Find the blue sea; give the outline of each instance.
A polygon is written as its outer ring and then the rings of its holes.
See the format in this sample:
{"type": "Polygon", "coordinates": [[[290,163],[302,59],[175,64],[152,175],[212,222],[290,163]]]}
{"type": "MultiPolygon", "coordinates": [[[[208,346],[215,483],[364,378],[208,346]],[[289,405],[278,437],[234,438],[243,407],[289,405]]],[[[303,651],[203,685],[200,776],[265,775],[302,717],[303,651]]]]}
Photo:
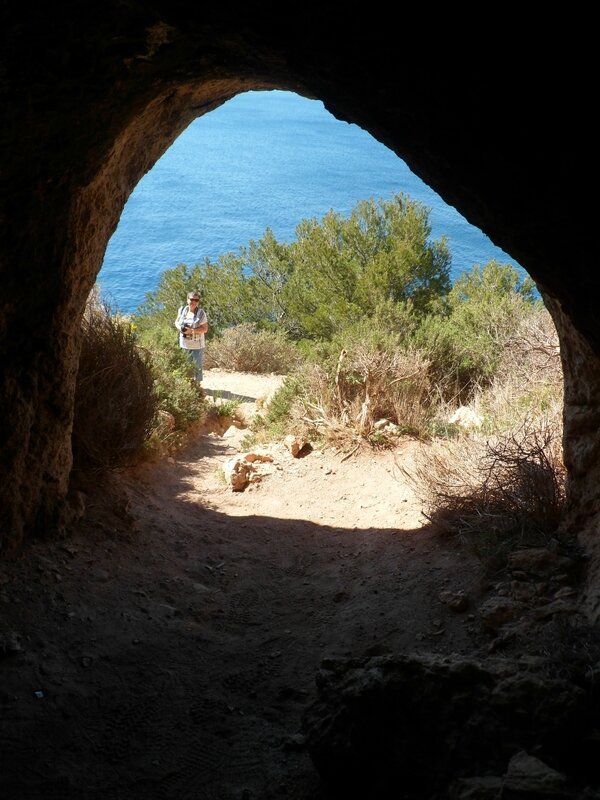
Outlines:
{"type": "Polygon", "coordinates": [[[358,126],[340,121],[327,112],[322,103],[283,91],[246,92],[190,124],[134,190],[124,209],[118,226],[108,245],[98,282],[103,295],[121,312],[132,313],[157,286],[161,272],[182,263],[192,265],[237,249],[262,236],[268,226],[280,241],[293,241],[297,223],[304,218],[320,219],[331,209],[347,216],[355,204],[364,198],[387,199],[400,191],[429,207],[433,238],[446,235],[452,255],[453,278],[476,263],[482,265],[493,258],[505,263],[517,264],[428,187],[395,154],[358,126]]]}

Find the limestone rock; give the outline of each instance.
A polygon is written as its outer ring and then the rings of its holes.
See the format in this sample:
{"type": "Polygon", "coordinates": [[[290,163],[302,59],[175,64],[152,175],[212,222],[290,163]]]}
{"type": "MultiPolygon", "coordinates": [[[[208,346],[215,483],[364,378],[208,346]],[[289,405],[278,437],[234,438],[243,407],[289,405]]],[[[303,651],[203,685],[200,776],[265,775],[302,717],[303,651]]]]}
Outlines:
{"type": "Polygon", "coordinates": [[[508,565],[510,569],[539,576],[545,575],[559,564],[559,557],[557,553],[546,548],[529,548],[516,551],[508,555],[508,565]]]}
{"type": "Polygon", "coordinates": [[[553,616],[560,615],[570,616],[578,612],[578,605],[574,602],[570,602],[564,599],[557,599],[541,607],[536,613],[536,617],[539,619],[546,619],[553,616]]]}
{"type": "Polygon", "coordinates": [[[15,632],[0,633],[0,659],[4,656],[16,655],[22,651],[21,641],[21,636],[15,632]]]}
{"type": "Polygon", "coordinates": [[[223,472],[226,480],[234,491],[243,491],[247,486],[250,481],[250,475],[252,471],[251,464],[238,455],[230,459],[223,464],[223,472]]]}
{"type": "Polygon", "coordinates": [[[520,800],[524,796],[534,798],[549,798],[562,798],[566,796],[564,792],[566,781],[565,776],[547,766],[543,761],[524,752],[520,751],[510,760],[504,782],[503,800],[520,800]]]}
{"type": "Polygon", "coordinates": [[[466,430],[476,429],[481,427],[483,423],[483,418],[469,406],[459,406],[459,408],[452,414],[448,420],[449,424],[454,424],[466,430]]]}
{"type": "Polygon", "coordinates": [[[260,464],[271,464],[274,460],[270,454],[266,453],[249,452],[244,454],[239,454],[228,460],[224,463],[222,467],[225,478],[227,482],[231,487],[233,491],[244,491],[249,484],[259,481],[264,476],[257,471],[260,464]]]}
{"type": "MultiPolygon", "coordinates": [[[[463,799],[495,800],[498,780],[486,782],[475,778],[458,788],[454,782],[466,775],[502,775],[517,750],[529,752],[535,747],[541,759],[552,754],[553,763],[570,760],[573,752],[584,752],[586,739],[594,728],[594,713],[589,709],[594,697],[591,678],[585,690],[575,681],[548,676],[544,669],[525,668],[506,659],[476,660],[420,654],[409,656],[382,656],[358,659],[324,661],[317,677],[318,699],[306,710],[303,727],[309,753],[331,797],[424,798],[448,798],[450,785],[463,792],[451,796],[463,799]]],[[[516,764],[511,774],[520,775],[516,764]]]]}
{"type": "Polygon", "coordinates": [[[480,615],[484,626],[490,629],[496,629],[513,620],[519,615],[523,607],[521,604],[507,597],[492,597],[483,604],[480,609],[480,615]]]}
{"type": "Polygon", "coordinates": [[[400,427],[396,424],[385,418],[383,418],[376,421],[373,425],[373,430],[390,435],[391,436],[395,435],[399,435],[400,431],[400,427]]]}
{"type": "Polygon", "coordinates": [[[511,590],[510,588],[511,595],[516,601],[523,602],[530,602],[537,596],[537,590],[535,585],[528,582],[525,582],[516,580],[511,582],[511,590]]]}
{"type": "Polygon", "coordinates": [[[161,432],[172,432],[175,428],[176,423],[174,415],[169,412],[162,410],[157,410],[157,421],[158,427],[161,432]]]}
{"type": "Polygon", "coordinates": [[[374,430],[379,430],[384,428],[388,425],[390,424],[390,420],[389,420],[385,418],[382,418],[374,422],[373,427],[374,430]]]}
{"type": "Polygon", "coordinates": [[[292,435],[285,436],[284,443],[285,447],[287,448],[294,458],[298,457],[300,453],[307,444],[306,440],[301,437],[296,436],[292,435]]]}
{"type": "Polygon", "coordinates": [[[232,425],[222,434],[222,438],[231,438],[235,436],[239,433],[239,429],[236,425],[232,425]]]}
{"type": "Polygon", "coordinates": [[[484,776],[482,777],[477,777],[461,779],[455,782],[452,786],[449,793],[449,800],[500,800],[503,782],[500,777],[492,776],[484,776]]]}
{"type": "Polygon", "coordinates": [[[440,601],[454,611],[461,612],[467,610],[469,606],[469,599],[466,593],[462,590],[457,591],[447,590],[443,590],[439,593],[438,597],[440,601]]]}
{"type": "Polygon", "coordinates": [[[243,459],[248,463],[262,462],[265,463],[272,463],[274,460],[270,454],[264,453],[251,452],[243,455],[243,459]]]}

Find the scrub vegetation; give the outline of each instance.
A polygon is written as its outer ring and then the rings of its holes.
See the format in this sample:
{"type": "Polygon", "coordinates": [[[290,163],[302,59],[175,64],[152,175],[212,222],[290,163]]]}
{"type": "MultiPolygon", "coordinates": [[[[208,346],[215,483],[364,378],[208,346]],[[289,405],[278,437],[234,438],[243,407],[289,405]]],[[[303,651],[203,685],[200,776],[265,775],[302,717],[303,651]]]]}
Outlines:
{"type": "Polygon", "coordinates": [[[564,491],[564,471],[561,458],[562,377],[556,332],[533,284],[512,266],[494,261],[472,267],[451,284],[451,255],[445,238],[432,240],[428,209],[400,193],[389,200],[359,202],[347,219],[331,210],[322,220],[302,220],[292,242],[279,242],[270,230],[238,251],[191,266],[181,264],[164,272],[158,285],[131,319],[121,320],[107,313],[101,326],[84,324],[84,348],[79,375],[74,437],[77,464],[116,465],[149,447],[175,443],[191,425],[211,411],[208,404],[191,382],[188,365],[177,346],[173,322],[182,299],[190,289],[198,289],[209,320],[205,366],[237,371],[287,375],[282,389],[254,424],[253,440],[264,442],[294,432],[313,442],[335,442],[341,449],[394,446],[400,436],[411,435],[424,440],[421,463],[413,476],[430,516],[463,533],[485,517],[487,525],[504,507],[513,520],[511,530],[554,532],[559,521],[564,491]],[[118,452],[91,456],[86,431],[93,414],[131,421],[132,430],[111,432],[110,438],[118,452]],[[87,354],[95,334],[107,328],[100,350],[108,363],[87,354]],[[85,388],[94,386],[96,410],[91,411],[85,388]],[[118,388],[113,379],[98,381],[96,377],[121,375],[124,385],[118,388]],[[527,499],[534,494],[540,508],[531,508],[527,499]],[[119,411],[100,414],[102,404],[119,411]]]}

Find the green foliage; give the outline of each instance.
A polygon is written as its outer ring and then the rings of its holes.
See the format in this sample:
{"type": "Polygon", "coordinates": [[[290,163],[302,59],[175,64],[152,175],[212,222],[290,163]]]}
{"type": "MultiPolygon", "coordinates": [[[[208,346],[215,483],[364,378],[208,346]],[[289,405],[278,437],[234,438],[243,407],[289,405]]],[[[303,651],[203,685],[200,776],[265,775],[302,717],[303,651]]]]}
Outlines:
{"type": "MultiPolygon", "coordinates": [[[[177,332],[173,324],[180,302],[170,320],[165,309],[158,309],[153,317],[143,316],[135,317],[135,327],[139,342],[147,351],[152,361],[154,374],[154,391],[160,410],[173,416],[176,430],[185,430],[191,423],[200,419],[202,412],[197,390],[192,382],[193,368],[189,358],[178,345],[177,332]]],[[[172,302],[177,304],[176,297],[181,297],[181,288],[173,288],[172,302]]],[[[178,280],[184,278],[184,272],[178,268],[173,273],[178,280]]],[[[184,298],[187,290],[183,288],[184,298]]]]}
{"type": "Polygon", "coordinates": [[[343,349],[349,352],[363,346],[379,352],[389,351],[390,353],[412,347],[412,340],[417,324],[417,320],[410,302],[404,303],[387,302],[379,304],[372,319],[361,317],[341,327],[331,339],[321,340],[304,339],[298,342],[298,350],[305,361],[321,365],[333,377],[340,353],[343,349]]]}
{"type": "Polygon", "coordinates": [[[145,340],[147,344],[151,341],[162,345],[169,330],[171,337],[171,341],[176,341],[177,334],[174,325],[178,310],[185,302],[187,292],[199,288],[196,284],[198,277],[197,268],[191,269],[183,263],[162,273],[157,290],[147,294],[145,302],[138,310],[134,316],[134,322],[139,333],[145,340]]]}
{"type": "Polygon", "coordinates": [[[217,412],[220,417],[234,417],[237,410],[239,406],[239,401],[231,400],[227,400],[221,402],[217,404],[217,412]]]}
{"type": "Polygon", "coordinates": [[[223,399],[222,392],[215,392],[211,401],[207,399],[206,404],[211,413],[215,413],[220,417],[233,417],[240,404],[240,400],[230,399],[223,399]]]}
{"type": "Polygon", "coordinates": [[[251,319],[255,307],[252,282],[246,280],[243,270],[243,260],[231,253],[220,257],[215,264],[206,259],[204,263],[191,268],[184,264],[163,272],[156,291],[148,293],[144,303],[135,314],[135,323],[140,333],[147,342],[150,337],[156,345],[164,343],[168,331],[171,341],[177,341],[177,333],[174,324],[179,309],[186,301],[186,294],[192,290],[200,291],[201,305],[205,310],[209,321],[209,335],[216,334],[230,326],[251,319]]]}
{"type": "Polygon", "coordinates": [[[295,406],[308,398],[308,384],[305,376],[296,374],[286,377],[282,385],[274,394],[264,415],[257,415],[254,420],[253,427],[255,434],[260,433],[260,439],[277,439],[287,434],[294,425],[293,420],[293,411],[295,406]]]}
{"type": "Polygon", "coordinates": [[[534,285],[530,279],[522,280],[514,267],[491,261],[482,268],[476,265],[458,279],[447,296],[439,300],[434,310],[421,323],[415,335],[415,343],[424,350],[431,363],[432,377],[444,395],[467,399],[478,384],[489,382],[497,368],[506,343],[523,319],[535,307],[534,285]]]}
{"type": "Polygon", "coordinates": [[[184,430],[192,423],[200,419],[203,414],[203,406],[197,389],[191,380],[191,374],[192,368],[188,358],[178,347],[170,350],[164,349],[155,349],[150,352],[154,368],[154,391],[157,398],[159,409],[173,416],[176,429],[184,430]]]}
{"type": "Polygon", "coordinates": [[[290,245],[277,242],[272,230],[268,227],[263,237],[257,242],[251,241],[249,247],[242,249],[241,253],[245,260],[246,274],[252,275],[247,280],[252,283],[254,292],[255,314],[254,321],[258,324],[268,325],[278,329],[285,329],[288,313],[285,303],[284,288],[294,268],[293,259],[293,249],[290,245]]]}
{"type": "Polygon", "coordinates": [[[429,310],[435,300],[448,292],[450,257],[445,239],[430,242],[429,212],[424,206],[400,194],[388,201],[366,200],[358,203],[347,220],[331,210],[321,221],[303,220],[296,228],[296,241],[288,244],[278,242],[269,228],[259,241],[252,241],[237,253],[229,253],[212,262],[208,259],[192,268],[182,264],[163,273],[157,290],[150,293],[136,314],[136,323],[141,335],[152,337],[155,343],[165,335],[156,332],[172,330],[177,311],[189,290],[195,289],[201,292],[201,304],[208,314],[210,335],[219,335],[229,328],[245,323],[260,329],[280,330],[296,338],[327,339],[362,318],[387,317],[391,324],[404,324],[407,315],[421,316],[429,310]]]}
{"type": "Polygon", "coordinates": [[[517,295],[523,300],[533,304],[535,300],[535,285],[531,278],[527,277],[523,278],[513,266],[508,264],[504,265],[492,260],[482,267],[477,264],[460,276],[453,286],[449,297],[450,303],[456,305],[461,302],[476,301],[480,304],[492,305],[512,295],[517,295]]]}
{"type": "Polygon", "coordinates": [[[313,338],[330,339],[336,332],[363,317],[372,317],[387,304],[405,304],[410,298],[414,311],[423,314],[435,299],[449,290],[450,257],[445,240],[429,243],[431,228],[428,221],[428,209],[400,194],[389,201],[366,200],[358,203],[347,220],[331,210],[319,224],[314,220],[303,220],[296,229],[297,239],[293,246],[293,269],[283,291],[289,327],[296,335],[313,338]]]}
{"type": "MultiPolygon", "coordinates": [[[[198,290],[209,320],[205,365],[241,371],[291,373],[305,361],[304,378],[290,378],[256,429],[274,432],[320,415],[320,426],[371,437],[371,441],[384,439],[374,426],[378,417],[392,420],[399,430],[456,432],[441,419],[436,421],[435,404],[469,400],[478,388],[490,385],[504,368],[510,340],[539,306],[531,279],[522,279],[515,268],[492,261],[482,267],[476,265],[450,286],[450,255],[444,238],[432,242],[428,209],[400,193],[389,200],[366,200],[357,204],[347,219],[331,210],[322,220],[301,220],[293,243],[279,243],[271,230],[238,251],[191,267],[181,264],[163,274],[156,292],[150,293],[134,318],[140,340],[155,360],[157,394],[161,410],[171,413],[181,429],[202,414],[189,379],[190,366],[178,347],[174,319],[189,290],[198,290]]],[[[523,408],[543,401],[542,389],[517,401],[523,408]]]]}
{"type": "Polygon", "coordinates": [[[404,332],[392,329],[385,323],[376,317],[372,319],[360,319],[355,323],[347,326],[338,332],[332,342],[338,353],[344,348],[350,353],[359,349],[380,353],[393,353],[407,348],[409,341],[404,332]]]}
{"type": "Polygon", "coordinates": [[[270,309],[263,285],[259,281],[251,272],[252,266],[248,263],[247,252],[242,249],[238,255],[231,253],[219,257],[215,263],[206,259],[203,265],[195,267],[198,275],[197,280],[201,293],[203,306],[207,313],[210,329],[213,335],[221,335],[227,328],[244,323],[259,325],[268,317],[270,309]]]}

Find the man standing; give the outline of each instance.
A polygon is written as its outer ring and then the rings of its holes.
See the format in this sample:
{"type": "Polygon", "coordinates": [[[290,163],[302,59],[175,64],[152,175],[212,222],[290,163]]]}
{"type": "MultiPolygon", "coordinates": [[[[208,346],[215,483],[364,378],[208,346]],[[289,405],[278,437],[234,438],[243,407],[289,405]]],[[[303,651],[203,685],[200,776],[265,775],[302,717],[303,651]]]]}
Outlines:
{"type": "Polygon", "coordinates": [[[194,366],[194,381],[201,382],[203,378],[203,362],[205,343],[205,334],[208,329],[207,315],[199,304],[199,292],[189,292],[187,298],[187,304],[180,308],[174,325],[179,331],[179,343],[181,348],[186,351],[194,366]]]}

